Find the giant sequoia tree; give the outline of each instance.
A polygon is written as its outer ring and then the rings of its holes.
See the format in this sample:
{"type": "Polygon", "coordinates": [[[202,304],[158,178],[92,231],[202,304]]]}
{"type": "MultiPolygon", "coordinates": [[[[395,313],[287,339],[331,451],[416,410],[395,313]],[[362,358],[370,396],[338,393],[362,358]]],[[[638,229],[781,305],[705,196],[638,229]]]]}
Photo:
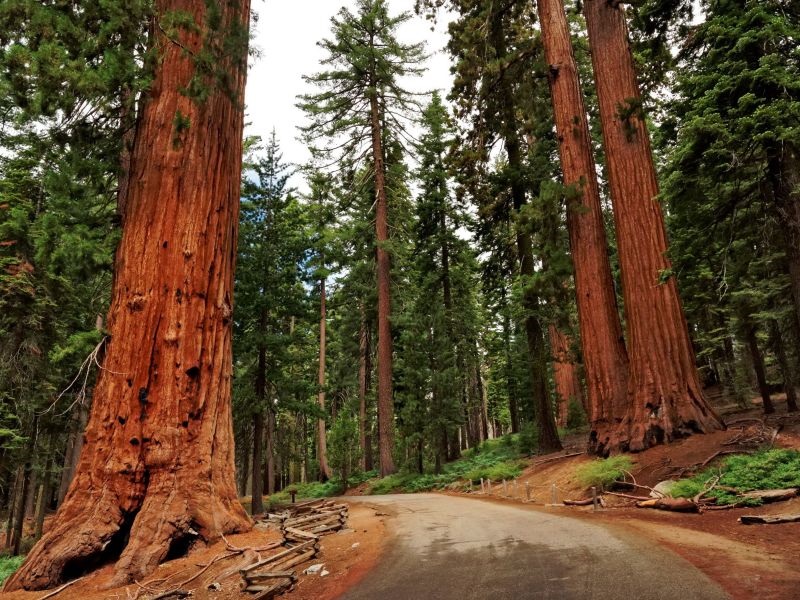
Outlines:
{"type": "Polygon", "coordinates": [[[303,129],[315,147],[321,138],[329,143],[324,148],[314,147],[316,155],[340,159],[344,156],[355,162],[367,159],[371,162],[375,196],[375,213],[378,308],[377,389],[381,474],[387,475],[395,471],[393,455],[394,421],[392,378],[392,353],[389,228],[389,213],[385,164],[387,136],[394,140],[405,139],[406,116],[417,109],[413,96],[400,85],[400,78],[418,74],[423,55],[422,45],[404,45],[396,39],[397,29],[411,17],[408,13],[390,16],[385,0],[359,0],[357,15],[344,8],[333,21],[333,39],[320,42],[328,56],[322,62],[331,68],[307,79],[322,89],[317,93],[303,96],[301,105],[311,119],[311,124],[303,129]]]}
{"type": "Polygon", "coordinates": [[[85,444],[73,483],[48,532],[33,549],[21,569],[7,582],[6,589],[41,589],[76,576],[95,565],[116,559],[114,583],[126,583],[150,573],[162,560],[194,538],[211,540],[225,533],[246,530],[251,525],[236,497],[230,405],[232,288],[236,242],[243,115],[242,94],[244,88],[249,7],[248,1],[212,3],[196,0],[160,0],[155,3],[155,18],[162,24],[158,36],[161,57],[139,121],[130,163],[130,183],[124,203],[126,226],[117,252],[116,272],[104,360],[85,437],[85,444]]]}
{"type": "Polygon", "coordinates": [[[639,450],[697,432],[707,432],[721,428],[722,424],[705,399],[697,373],[694,354],[670,261],[666,255],[668,245],[649,137],[628,39],[624,7],[604,0],[586,0],[584,7],[600,106],[608,179],[613,202],[626,318],[629,357],[628,408],[625,420],[606,437],[596,442],[599,451],[639,450]]]}
{"type": "Polygon", "coordinates": [[[549,66],[552,99],[564,184],[573,188],[567,195],[574,200],[567,207],[567,218],[573,262],[582,351],[592,429],[591,442],[602,448],[618,423],[624,416],[626,407],[627,359],[607,251],[607,242],[587,115],[565,12],[561,0],[537,0],[545,56],[549,66]]]}

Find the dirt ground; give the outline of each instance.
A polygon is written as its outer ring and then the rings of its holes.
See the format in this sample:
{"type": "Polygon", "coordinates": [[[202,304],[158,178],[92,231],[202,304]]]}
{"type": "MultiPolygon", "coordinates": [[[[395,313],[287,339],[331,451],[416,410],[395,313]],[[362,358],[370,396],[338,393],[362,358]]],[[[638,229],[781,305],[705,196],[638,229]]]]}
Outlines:
{"type": "MultiPolygon", "coordinates": [[[[351,505],[347,529],[322,538],[320,554],[314,560],[295,568],[301,579],[292,591],[280,597],[289,600],[329,600],[335,598],[362,578],[379,559],[385,540],[384,514],[376,514],[375,509],[360,505],[351,505]],[[324,577],[300,574],[308,565],[322,563],[329,574],[324,577]]],[[[139,584],[113,589],[104,589],[112,574],[112,565],[102,568],[59,593],[55,600],[129,600],[150,597],[158,590],[186,581],[217,557],[227,554],[224,541],[210,547],[194,550],[185,558],[171,561],[161,565],[156,573],[139,584]]],[[[241,591],[238,569],[242,560],[242,555],[217,561],[190,583],[179,587],[193,592],[193,598],[200,600],[237,600],[252,599],[253,595],[241,591]],[[207,587],[217,581],[223,588],[218,591],[211,591],[207,587]]],[[[256,548],[280,539],[279,532],[259,527],[248,533],[230,536],[227,541],[236,548],[256,548]]],[[[1,600],[40,600],[45,592],[0,593],[1,600]]],[[[265,557],[278,550],[263,553],[265,557]]]]}

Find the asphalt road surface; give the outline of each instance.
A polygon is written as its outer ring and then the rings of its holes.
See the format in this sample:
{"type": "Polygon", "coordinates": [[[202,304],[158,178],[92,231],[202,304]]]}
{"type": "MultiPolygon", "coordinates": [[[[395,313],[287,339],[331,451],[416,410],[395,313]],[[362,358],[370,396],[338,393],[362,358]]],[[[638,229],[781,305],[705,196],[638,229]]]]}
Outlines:
{"type": "Polygon", "coordinates": [[[433,494],[351,498],[347,501],[361,501],[393,516],[388,521],[392,537],[380,562],[359,584],[344,595],[343,600],[434,600],[509,599],[718,600],[730,598],[723,590],[686,561],[665,549],[629,533],[564,516],[507,505],[433,494]]]}

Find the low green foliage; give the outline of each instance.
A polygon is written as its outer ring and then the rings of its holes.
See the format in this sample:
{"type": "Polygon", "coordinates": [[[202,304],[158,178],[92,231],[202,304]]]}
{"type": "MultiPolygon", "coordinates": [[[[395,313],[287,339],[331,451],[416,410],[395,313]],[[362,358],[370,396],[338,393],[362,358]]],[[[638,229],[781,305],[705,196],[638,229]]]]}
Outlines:
{"type": "Polygon", "coordinates": [[[673,487],[671,492],[674,497],[691,498],[703,491],[718,476],[717,485],[723,489],[712,489],[706,496],[710,498],[716,498],[718,505],[737,504],[756,506],[762,503],[757,499],[742,500],[733,490],[740,492],[800,487],[800,452],[793,450],[775,449],[764,451],[751,455],[733,455],[723,460],[719,466],[703,470],[691,478],[679,481],[673,487]]]}
{"type": "Polygon", "coordinates": [[[17,570],[24,560],[25,556],[14,556],[2,555],[0,558],[0,584],[4,583],[6,579],[12,575],[17,570]]]}
{"type": "Polygon", "coordinates": [[[610,487],[615,482],[623,479],[626,471],[631,471],[633,467],[633,463],[630,457],[626,456],[616,456],[606,459],[601,459],[595,460],[580,467],[576,471],[576,476],[578,480],[582,485],[591,486],[596,486],[603,489],[610,487]]]}
{"type": "Polygon", "coordinates": [[[538,451],[539,444],[538,435],[538,431],[536,427],[533,423],[527,423],[522,428],[517,440],[517,445],[519,452],[530,456],[534,454],[538,451]]]}
{"type": "Polygon", "coordinates": [[[402,472],[370,483],[368,494],[378,495],[395,492],[413,493],[445,488],[462,481],[478,484],[481,478],[496,481],[517,478],[525,465],[520,460],[519,444],[521,436],[510,435],[496,440],[490,440],[477,447],[464,452],[461,459],[446,465],[440,475],[409,472],[402,472]]]}
{"type": "MultiPolygon", "coordinates": [[[[281,491],[270,496],[269,499],[270,506],[274,506],[291,503],[290,490],[296,490],[296,500],[321,498],[339,495],[344,492],[344,487],[341,480],[335,478],[323,483],[316,481],[312,482],[295,484],[287,487],[281,491]]],[[[348,486],[357,486],[368,480],[373,479],[377,476],[377,471],[372,471],[355,473],[348,478],[348,486]]]]}

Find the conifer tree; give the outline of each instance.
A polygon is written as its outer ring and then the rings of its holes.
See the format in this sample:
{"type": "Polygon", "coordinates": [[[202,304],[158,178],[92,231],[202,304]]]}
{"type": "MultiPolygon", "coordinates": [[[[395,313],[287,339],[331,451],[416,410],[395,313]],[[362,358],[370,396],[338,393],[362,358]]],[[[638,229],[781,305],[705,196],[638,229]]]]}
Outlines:
{"type": "Polygon", "coordinates": [[[659,190],[643,108],[630,47],[624,6],[600,0],[585,0],[584,6],[602,123],[607,172],[613,204],[621,269],[629,354],[628,409],[625,419],[609,434],[603,452],[638,451],[688,435],[719,430],[723,425],[706,400],[698,377],[694,354],[673,271],[666,253],[668,247],[664,219],[658,199],[659,190]]]}
{"type": "Polygon", "coordinates": [[[368,158],[372,166],[375,195],[376,254],[378,301],[377,321],[378,345],[378,417],[380,432],[380,451],[381,475],[394,473],[393,444],[392,336],[390,319],[391,315],[389,210],[386,185],[387,136],[395,140],[406,139],[405,128],[409,114],[417,110],[415,98],[399,83],[402,77],[420,74],[420,64],[424,56],[421,44],[403,44],[397,40],[397,29],[411,17],[408,13],[390,16],[386,0],[358,0],[356,14],[344,8],[332,20],[333,39],[323,40],[320,44],[327,54],[322,63],[330,68],[306,79],[320,88],[319,92],[302,96],[300,105],[307,113],[311,123],[302,129],[313,146],[312,150],[320,159],[346,157],[356,164],[368,158]]]}
{"type": "Polygon", "coordinates": [[[154,18],[160,20],[160,58],[138,126],[130,163],[131,183],[125,202],[125,228],[118,250],[103,369],[98,378],[83,450],[74,481],[49,530],[29,554],[25,563],[6,583],[6,590],[46,588],[75,576],[81,564],[117,559],[112,583],[126,583],[151,573],[178,542],[198,536],[209,541],[225,533],[246,530],[252,525],[238,501],[235,487],[230,402],[233,263],[235,259],[243,124],[242,94],[244,90],[249,2],[216,4],[199,1],[188,3],[191,26],[170,28],[169,21],[186,2],[156,1],[154,18]],[[219,136],[206,137],[207,130],[218,130],[219,136]]]}

